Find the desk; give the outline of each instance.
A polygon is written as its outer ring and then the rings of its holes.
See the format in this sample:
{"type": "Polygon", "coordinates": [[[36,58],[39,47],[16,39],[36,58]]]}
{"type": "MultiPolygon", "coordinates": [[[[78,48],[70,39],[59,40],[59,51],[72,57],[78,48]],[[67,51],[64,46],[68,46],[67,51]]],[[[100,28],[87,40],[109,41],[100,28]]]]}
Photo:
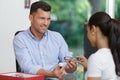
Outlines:
{"type": "Polygon", "coordinates": [[[44,80],[44,76],[42,75],[35,75],[23,73],[13,72],[10,72],[6,73],[1,73],[0,76],[0,80],[44,80]]]}

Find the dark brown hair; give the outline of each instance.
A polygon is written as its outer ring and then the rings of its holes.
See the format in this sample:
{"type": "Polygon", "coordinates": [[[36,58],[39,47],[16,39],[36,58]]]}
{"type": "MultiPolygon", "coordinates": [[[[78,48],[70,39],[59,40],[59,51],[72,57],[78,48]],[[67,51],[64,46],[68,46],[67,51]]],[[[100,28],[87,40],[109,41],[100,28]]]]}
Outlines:
{"type": "Polygon", "coordinates": [[[47,3],[43,1],[36,1],[38,2],[34,2],[31,6],[30,10],[30,14],[32,14],[32,13],[37,11],[37,9],[41,9],[45,11],[51,11],[51,6],[47,3]]]}

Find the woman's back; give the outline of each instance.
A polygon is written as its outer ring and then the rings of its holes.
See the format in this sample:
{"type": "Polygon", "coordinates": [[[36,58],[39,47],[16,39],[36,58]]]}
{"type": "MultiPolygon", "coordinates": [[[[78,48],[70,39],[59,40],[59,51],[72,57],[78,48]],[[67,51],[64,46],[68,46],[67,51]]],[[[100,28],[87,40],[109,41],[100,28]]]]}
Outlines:
{"type": "Polygon", "coordinates": [[[117,76],[115,72],[115,65],[112,57],[111,52],[109,48],[102,48],[100,49],[95,53],[90,56],[88,60],[87,75],[87,77],[101,77],[102,80],[117,80],[117,76]]]}

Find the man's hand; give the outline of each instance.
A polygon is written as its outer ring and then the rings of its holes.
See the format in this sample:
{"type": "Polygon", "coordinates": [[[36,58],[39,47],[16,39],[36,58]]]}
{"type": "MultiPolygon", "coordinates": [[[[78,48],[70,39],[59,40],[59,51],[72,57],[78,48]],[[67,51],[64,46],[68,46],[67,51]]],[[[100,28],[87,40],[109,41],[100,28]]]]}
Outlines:
{"type": "Polygon", "coordinates": [[[44,75],[46,79],[47,78],[59,78],[60,79],[65,78],[66,74],[66,72],[63,66],[59,66],[59,65],[55,67],[53,71],[43,70],[45,69],[39,69],[37,73],[39,75],[44,75]]]}
{"type": "Polygon", "coordinates": [[[70,73],[74,72],[77,68],[77,64],[75,60],[69,59],[71,60],[66,60],[67,64],[65,67],[65,70],[70,73]]]}
{"type": "Polygon", "coordinates": [[[56,66],[52,72],[53,72],[54,76],[56,76],[56,78],[63,79],[61,78],[65,78],[66,74],[65,70],[63,66],[56,66]]]}

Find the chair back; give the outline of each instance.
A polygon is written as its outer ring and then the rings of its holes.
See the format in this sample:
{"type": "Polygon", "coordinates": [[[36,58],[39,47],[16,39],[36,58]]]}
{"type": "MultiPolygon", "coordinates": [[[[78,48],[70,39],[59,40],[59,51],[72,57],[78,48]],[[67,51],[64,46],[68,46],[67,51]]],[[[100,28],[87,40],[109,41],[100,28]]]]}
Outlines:
{"type": "MultiPolygon", "coordinates": [[[[18,62],[16,58],[16,71],[18,72],[22,72],[18,62]]],[[[15,34],[15,36],[19,33],[24,31],[22,29],[21,31],[17,31],[15,34]]]]}

